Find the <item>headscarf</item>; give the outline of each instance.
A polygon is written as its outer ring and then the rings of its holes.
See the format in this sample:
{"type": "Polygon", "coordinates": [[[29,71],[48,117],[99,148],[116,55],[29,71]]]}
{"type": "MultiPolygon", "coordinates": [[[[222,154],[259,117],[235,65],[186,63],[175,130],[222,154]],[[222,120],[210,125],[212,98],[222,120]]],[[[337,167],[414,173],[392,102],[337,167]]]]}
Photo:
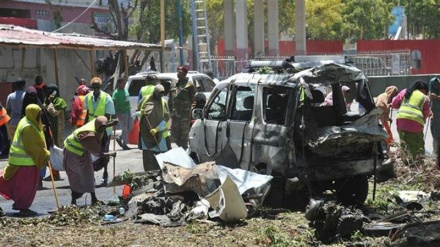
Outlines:
{"type": "Polygon", "coordinates": [[[29,104],[26,108],[25,110],[26,114],[26,118],[40,131],[42,131],[41,111],[41,107],[36,104],[29,104]]]}
{"type": "Polygon", "coordinates": [[[382,113],[380,116],[381,121],[384,122],[389,120],[390,107],[389,107],[391,103],[393,98],[397,95],[398,91],[398,88],[394,86],[390,86],[386,88],[384,93],[380,94],[377,98],[376,102],[376,106],[381,109],[382,109],[382,113]]]}
{"type": "Polygon", "coordinates": [[[433,93],[437,94],[438,96],[440,93],[440,88],[438,89],[434,86],[440,85],[440,79],[437,77],[435,77],[430,80],[430,92],[433,93]]]}
{"type": "Polygon", "coordinates": [[[87,85],[83,84],[85,85],[80,85],[77,89],[77,94],[80,95],[87,95],[89,92],[89,87],[88,89],[87,85]]]}
{"type": "Polygon", "coordinates": [[[55,84],[48,84],[45,88],[46,91],[49,95],[48,96],[55,91],[56,93],[55,97],[59,97],[60,95],[58,86],[55,84]]]}
{"type": "Polygon", "coordinates": [[[397,95],[398,91],[398,88],[394,86],[388,86],[385,90],[385,92],[381,94],[377,97],[376,106],[378,107],[382,107],[386,106],[391,103],[393,98],[397,95]]]}
{"type": "MultiPolygon", "coordinates": [[[[52,92],[56,92],[55,96],[52,102],[53,105],[55,109],[60,110],[64,110],[67,106],[65,100],[60,97],[59,89],[57,85],[55,84],[50,84],[46,86],[46,91],[48,92],[47,97],[49,97],[52,92]]],[[[49,103],[47,99],[47,104],[49,103]]]]}
{"type": "Polygon", "coordinates": [[[426,90],[424,91],[429,92],[429,88],[427,83],[421,80],[417,80],[413,82],[412,82],[410,86],[407,89],[405,94],[405,98],[409,99],[411,96],[414,90],[426,90]]]}
{"type": "Polygon", "coordinates": [[[35,87],[33,86],[29,86],[28,88],[27,86],[26,92],[27,94],[36,95],[37,95],[37,91],[35,87]]]}
{"type": "Polygon", "coordinates": [[[95,120],[95,128],[96,130],[100,127],[104,125],[107,125],[108,121],[107,117],[103,116],[98,116],[95,120]]]}

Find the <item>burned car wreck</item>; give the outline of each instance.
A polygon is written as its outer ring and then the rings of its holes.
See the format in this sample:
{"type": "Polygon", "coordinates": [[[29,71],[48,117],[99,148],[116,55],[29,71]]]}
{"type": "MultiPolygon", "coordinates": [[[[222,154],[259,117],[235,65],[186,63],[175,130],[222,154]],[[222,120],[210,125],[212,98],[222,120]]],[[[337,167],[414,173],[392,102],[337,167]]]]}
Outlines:
{"type": "Polygon", "coordinates": [[[248,71],[234,75],[216,86],[203,110],[203,117],[194,123],[190,132],[189,153],[197,162],[214,161],[218,164],[234,168],[239,168],[273,176],[271,194],[267,199],[275,203],[290,204],[293,200],[288,197],[298,192],[312,197],[329,190],[333,191],[341,204],[360,205],[366,200],[368,193],[368,177],[381,170],[383,161],[380,157],[380,144],[388,135],[379,124],[378,119],[380,112],[375,106],[366,78],[360,70],[346,63],[344,59],[321,60],[323,58],[305,57],[300,62],[291,60],[281,61],[257,61],[250,64],[248,71]],[[350,110],[349,104],[354,99],[367,111],[350,110]],[[344,96],[341,86],[349,86],[351,93],[350,97],[344,96]],[[324,104],[325,95],[331,93],[333,102],[324,104]]]}

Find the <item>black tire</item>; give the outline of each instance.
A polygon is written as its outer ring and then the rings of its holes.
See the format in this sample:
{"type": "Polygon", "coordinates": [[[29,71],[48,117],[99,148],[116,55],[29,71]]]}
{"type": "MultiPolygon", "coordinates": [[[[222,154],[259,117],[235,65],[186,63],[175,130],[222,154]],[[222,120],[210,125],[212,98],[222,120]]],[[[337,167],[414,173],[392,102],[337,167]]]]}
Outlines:
{"type": "Polygon", "coordinates": [[[351,178],[346,179],[342,179],[339,183],[337,188],[336,193],[338,203],[340,203],[345,206],[360,206],[364,203],[367,198],[368,194],[368,177],[365,175],[359,175],[351,178]]]}

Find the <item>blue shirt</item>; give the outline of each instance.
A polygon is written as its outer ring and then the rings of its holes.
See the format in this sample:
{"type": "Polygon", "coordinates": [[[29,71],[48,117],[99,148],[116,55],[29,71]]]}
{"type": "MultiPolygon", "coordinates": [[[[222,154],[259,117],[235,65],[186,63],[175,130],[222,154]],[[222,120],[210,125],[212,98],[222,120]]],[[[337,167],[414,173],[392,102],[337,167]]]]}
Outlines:
{"type": "Polygon", "coordinates": [[[11,119],[9,123],[11,125],[16,126],[21,119],[22,117],[22,108],[25,91],[23,90],[16,90],[16,91],[8,95],[6,102],[6,109],[11,119]]]}

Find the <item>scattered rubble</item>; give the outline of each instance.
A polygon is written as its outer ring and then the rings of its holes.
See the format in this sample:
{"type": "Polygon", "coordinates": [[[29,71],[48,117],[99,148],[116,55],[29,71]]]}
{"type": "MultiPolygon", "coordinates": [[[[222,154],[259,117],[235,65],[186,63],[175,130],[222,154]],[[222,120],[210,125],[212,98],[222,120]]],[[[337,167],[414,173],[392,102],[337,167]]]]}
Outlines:
{"type": "Polygon", "coordinates": [[[233,169],[217,165],[213,162],[205,162],[196,166],[183,149],[177,148],[157,156],[162,170],[138,176],[125,174],[112,180],[111,185],[126,183],[132,185],[132,196],[124,207],[128,208],[126,216],[133,218],[139,223],[150,223],[165,226],[178,226],[194,220],[220,219],[225,222],[232,222],[244,219],[248,216],[248,209],[254,212],[262,203],[270,188],[271,176],[262,175],[237,168],[233,169]],[[178,164],[171,163],[178,161],[178,164]]]}

